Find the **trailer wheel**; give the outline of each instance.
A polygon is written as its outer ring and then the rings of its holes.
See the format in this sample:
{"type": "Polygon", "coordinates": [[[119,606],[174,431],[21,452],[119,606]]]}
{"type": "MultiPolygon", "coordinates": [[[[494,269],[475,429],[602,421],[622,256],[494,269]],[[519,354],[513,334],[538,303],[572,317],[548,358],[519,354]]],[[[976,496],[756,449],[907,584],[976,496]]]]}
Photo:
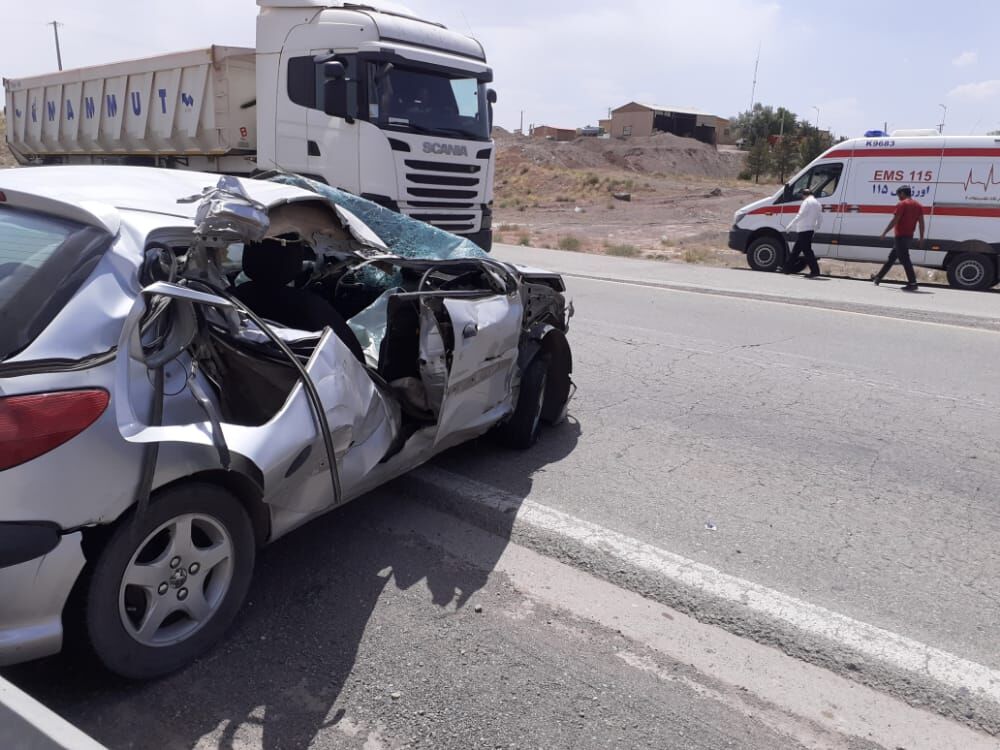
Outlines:
{"type": "Polygon", "coordinates": [[[786,252],[783,242],[775,236],[766,235],[758,238],[751,243],[747,251],[747,261],[752,270],[773,272],[781,265],[784,260],[786,252]]]}
{"type": "Polygon", "coordinates": [[[970,290],[987,290],[997,283],[997,271],[995,262],[992,256],[981,253],[965,252],[954,257],[949,263],[947,269],[947,276],[949,285],[955,288],[970,290]]]}

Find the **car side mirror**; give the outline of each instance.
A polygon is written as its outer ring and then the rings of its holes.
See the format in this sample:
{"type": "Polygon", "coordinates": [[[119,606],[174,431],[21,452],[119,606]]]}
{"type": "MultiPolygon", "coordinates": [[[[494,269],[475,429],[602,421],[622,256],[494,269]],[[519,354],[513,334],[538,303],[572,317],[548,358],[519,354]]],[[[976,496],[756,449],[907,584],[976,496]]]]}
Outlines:
{"type": "Polygon", "coordinates": [[[487,100],[491,105],[496,103],[498,98],[497,93],[494,89],[490,88],[487,91],[487,100]]]}

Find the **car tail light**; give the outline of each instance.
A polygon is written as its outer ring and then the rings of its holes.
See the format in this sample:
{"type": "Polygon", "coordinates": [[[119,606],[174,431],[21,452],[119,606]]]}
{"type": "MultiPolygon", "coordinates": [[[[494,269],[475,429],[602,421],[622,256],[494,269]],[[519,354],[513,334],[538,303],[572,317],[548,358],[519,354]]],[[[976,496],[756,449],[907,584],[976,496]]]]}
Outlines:
{"type": "Polygon", "coordinates": [[[0,471],[19,465],[45,454],[70,440],[95,422],[107,408],[110,398],[108,392],[102,389],[88,389],[5,397],[0,398],[0,471]]]}

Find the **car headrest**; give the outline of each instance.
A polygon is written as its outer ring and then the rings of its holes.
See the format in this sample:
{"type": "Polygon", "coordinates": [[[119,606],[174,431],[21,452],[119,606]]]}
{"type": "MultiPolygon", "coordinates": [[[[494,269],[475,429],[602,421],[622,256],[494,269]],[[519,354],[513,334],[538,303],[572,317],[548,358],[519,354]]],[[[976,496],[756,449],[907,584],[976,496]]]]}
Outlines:
{"type": "Polygon", "coordinates": [[[260,242],[245,244],[242,261],[243,271],[252,281],[271,286],[284,286],[295,280],[302,270],[305,257],[305,247],[298,242],[286,244],[274,239],[266,239],[260,242]]]}

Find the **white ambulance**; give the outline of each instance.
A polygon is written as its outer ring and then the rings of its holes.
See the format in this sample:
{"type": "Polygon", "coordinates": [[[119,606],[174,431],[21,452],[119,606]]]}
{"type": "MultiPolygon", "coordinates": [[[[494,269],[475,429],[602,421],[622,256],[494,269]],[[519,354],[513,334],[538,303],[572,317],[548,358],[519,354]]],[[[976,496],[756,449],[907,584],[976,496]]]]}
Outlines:
{"type": "Polygon", "coordinates": [[[822,223],[814,235],[813,246],[817,256],[847,261],[885,262],[891,249],[892,237],[879,237],[891,219],[897,202],[896,190],[909,185],[915,199],[925,207],[926,243],[913,242],[910,254],[914,265],[947,270],[948,283],[957,288],[979,290],[991,288],[998,282],[998,255],[1000,251],[1000,138],[989,136],[948,137],[935,134],[916,137],[909,136],[850,139],[832,147],[790,180],[773,196],[748,205],[736,212],[728,246],[745,253],[752,269],[771,272],[781,266],[790,248],[784,231],[799,209],[802,189],[809,187],[823,206],[822,223]]]}

